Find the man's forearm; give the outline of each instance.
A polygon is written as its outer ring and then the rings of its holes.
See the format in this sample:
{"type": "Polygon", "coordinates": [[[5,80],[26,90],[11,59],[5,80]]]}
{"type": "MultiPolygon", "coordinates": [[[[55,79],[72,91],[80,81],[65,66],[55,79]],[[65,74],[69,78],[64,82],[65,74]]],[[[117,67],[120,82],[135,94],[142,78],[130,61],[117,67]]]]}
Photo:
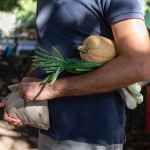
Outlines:
{"type": "Polygon", "coordinates": [[[146,28],[143,21],[136,19],[130,19],[132,20],[127,20],[114,24],[112,27],[113,32],[116,44],[117,51],[118,57],[115,58],[100,68],[88,73],[76,76],[68,77],[57,80],[53,87],[54,93],[56,93],[54,97],[69,96],[73,96],[93,94],[102,93],[113,91],[127,86],[129,85],[137,82],[146,80],[150,78],[150,71],[149,67],[150,63],[150,46],[149,39],[146,28]]]}
{"type": "Polygon", "coordinates": [[[66,77],[67,78],[58,79],[54,85],[52,86],[56,93],[55,97],[71,96],[75,96],[92,94],[103,93],[113,91],[137,82],[143,80],[145,80],[145,76],[141,73],[137,67],[131,64],[133,62],[128,59],[122,56],[116,58],[110,62],[104,65],[104,66],[93,71],[88,73],[76,76],[66,77]]]}
{"type": "Polygon", "coordinates": [[[134,60],[128,57],[122,55],[115,58],[114,59],[103,66],[102,67],[88,73],[87,73],[80,75],[66,77],[58,79],[55,82],[52,86],[49,86],[50,82],[43,85],[41,85],[42,79],[32,78],[24,78],[21,83],[20,86],[20,94],[23,99],[28,101],[35,100],[42,100],[53,99],[59,97],[75,96],[88,95],[93,94],[104,93],[116,90],[142,80],[146,80],[146,78],[150,78],[150,73],[149,73],[148,77],[146,72],[145,74],[145,67],[141,67],[145,63],[149,63],[145,57],[145,62],[140,64],[139,62],[141,62],[143,58],[139,57],[140,58],[134,60]]]}

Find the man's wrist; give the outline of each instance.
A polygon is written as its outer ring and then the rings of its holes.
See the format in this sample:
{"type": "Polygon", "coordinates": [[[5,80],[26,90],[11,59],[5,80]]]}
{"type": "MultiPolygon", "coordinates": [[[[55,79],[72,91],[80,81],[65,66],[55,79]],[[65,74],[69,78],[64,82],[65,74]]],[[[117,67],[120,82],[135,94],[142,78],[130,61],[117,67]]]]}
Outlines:
{"type": "MultiPolygon", "coordinates": [[[[50,82],[47,82],[45,85],[44,90],[45,90],[44,94],[45,92],[47,99],[53,99],[59,97],[61,97],[60,92],[57,87],[57,83],[56,82],[51,86],[50,87],[50,82]]],[[[43,84],[43,86],[44,86],[44,85],[43,84]]]]}

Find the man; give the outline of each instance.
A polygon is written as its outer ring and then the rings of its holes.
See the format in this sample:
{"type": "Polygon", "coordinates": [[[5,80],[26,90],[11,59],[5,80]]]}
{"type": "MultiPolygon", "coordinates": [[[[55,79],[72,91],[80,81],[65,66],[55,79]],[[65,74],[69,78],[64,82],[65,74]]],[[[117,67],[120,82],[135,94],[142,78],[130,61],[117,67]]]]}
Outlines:
{"type": "MultiPolygon", "coordinates": [[[[144,22],[144,18],[140,0],[131,1],[131,0],[79,0],[52,0],[48,1],[44,0],[38,0],[37,11],[37,19],[36,23],[37,33],[37,41],[39,46],[55,55],[50,46],[55,46],[63,56],[65,58],[74,58],[78,56],[77,46],[81,44],[85,38],[91,35],[100,35],[110,39],[115,40],[118,56],[100,68],[85,74],[73,76],[66,72],[62,73],[51,88],[48,83],[43,86],[40,85],[41,81],[48,75],[41,69],[36,69],[35,76],[33,71],[30,71],[28,75],[33,77],[27,77],[22,80],[19,91],[22,98],[27,102],[34,100],[49,100],[50,122],[51,122],[49,131],[41,130],[39,137],[39,150],[101,150],[105,149],[110,150],[122,150],[126,139],[124,131],[125,123],[125,117],[124,102],[116,90],[139,81],[147,80],[150,76],[150,71],[149,67],[150,61],[150,52],[149,37],[144,22]],[[38,95],[41,88],[43,88],[42,92],[38,95]]],[[[9,117],[5,107],[4,119],[11,124],[21,126],[22,122],[9,117]]],[[[1,107],[4,106],[7,100],[8,96],[1,102],[1,107]]]]}

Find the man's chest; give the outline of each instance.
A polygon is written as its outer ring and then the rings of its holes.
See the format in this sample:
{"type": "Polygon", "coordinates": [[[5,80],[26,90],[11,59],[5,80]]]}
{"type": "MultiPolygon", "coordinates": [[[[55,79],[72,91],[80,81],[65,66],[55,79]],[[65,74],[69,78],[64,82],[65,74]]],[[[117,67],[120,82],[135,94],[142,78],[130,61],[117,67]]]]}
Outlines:
{"type": "Polygon", "coordinates": [[[99,5],[96,0],[49,0],[38,0],[37,11],[37,20],[36,25],[37,23],[37,28],[41,30],[44,28],[51,28],[61,30],[61,32],[69,30],[69,32],[78,32],[82,31],[82,33],[85,29],[85,32],[91,32],[91,30],[95,30],[95,28],[99,28],[100,30],[100,20],[101,20],[103,16],[101,8],[100,9],[99,5]]]}

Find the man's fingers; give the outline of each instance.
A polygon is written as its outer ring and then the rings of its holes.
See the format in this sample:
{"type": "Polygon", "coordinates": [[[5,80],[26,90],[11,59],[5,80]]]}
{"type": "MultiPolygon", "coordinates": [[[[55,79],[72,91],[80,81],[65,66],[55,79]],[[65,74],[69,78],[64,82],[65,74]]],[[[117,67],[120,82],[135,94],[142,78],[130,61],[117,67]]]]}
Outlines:
{"type": "MultiPolygon", "coordinates": [[[[8,124],[12,125],[19,126],[19,127],[24,125],[21,121],[21,120],[9,117],[6,107],[4,109],[4,120],[8,122],[8,124]]],[[[9,93],[1,102],[0,105],[0,107],[4,107],[6,104],[7,100],[10,95],[9,93]]]]}
{"type": "Polygon", "coordinates": [[[24,125],[21,121],[22,120],[12,118],[8,116],[7,110],[5,106],[4,113],[4,120],[8,122],[9,125],[14,125],[20,127],[24,125]]]}
{"type": "Polygon", "coordinates": [[[0,107],[4,107],[6,104],[7,100],[10,95],[9,93],[1,102],[0,105],[0,107]]]}
{"type": "Polygon", "coordinates": [[[26,99],[23,100],[27,103],[31,101],[32,100],[26,99]]]}
{"type": "Polygon", "coordinates": [[[8,122],[9,125],[14,125],[20,127],[24,125],[23,123],[13,122],[15,123],[10,123],[8,122]]]}
{"type": "Polygon", "coordinates": [[[12,123],[8,122],[9,125],[14,125],[20,127],[25,125],[26,124],[16,122],[12,123]]]}
{"type": "Polygon", "coordinates": [[[12,123],[8,122],[9,125],[13,125],[18,126],[19,123],[15,122],[12,123]]]}
{"type": "Polygon", "coordinates": [[[4,107],[6,104],[7,99],[5,98],[1,101],[0,106],[0,107],[4,107]]]}
{"type": "Polygon", "coordinates": [[[16,121],[15,120],[14,118],[11,118],[8,116],[6,107],[5,106],[4,113],[4,120],[10,122],[8,123],[12,123],[16,121]]]}
{"type": "Polygon", "coordinates": [[[4,120],[10,123],[14,123],[15,122],[20,123],[22,121],[9,117],[8,115],[6,107],[5,106],[4,113],[4,120]]]}

